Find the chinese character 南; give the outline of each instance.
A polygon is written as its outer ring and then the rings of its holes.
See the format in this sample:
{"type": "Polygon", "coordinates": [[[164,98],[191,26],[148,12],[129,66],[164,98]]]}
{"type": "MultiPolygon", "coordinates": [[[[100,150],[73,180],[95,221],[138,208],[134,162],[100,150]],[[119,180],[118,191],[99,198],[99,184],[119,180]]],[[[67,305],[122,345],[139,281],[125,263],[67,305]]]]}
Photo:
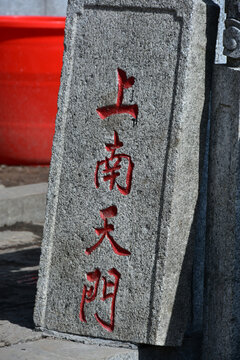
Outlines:
{"type": "Polygon", "coordinates": [[[115,217],[117,214],[117,207],[114,205],[102,210],[100,210],[100,215],[101,217],[104,221],[104,227],[102,228],[96,228],[95,231],[97,235],[101,237],[97,243],[96,243],[91,247],[86,249],[85,252],[88,256],[89,255],[101,244],[106,236],[109,240],[113,250],[117,255],[123,256],[127,256],[131,254],[129,251],[123,248],[119,245],[118,245],[114,239],[110,234],[111,231],[114,231],[114,227],[112,224],[108,224],[108,218],[115,217]]]}
{"type": "MultiPolygon", "coordinates": [[[[107,271],[109,275],[115,278],[114,282],[106,280],[106,277],[102,276],[103,284],[103,295],[101,298],[102,302],[110,298],[112,299],[111,305],[110,324],[100,318],[97,312],[94,315],[96,319],[104,329],[105,328],[107,331],[112,332],[114,328],[115,314],[115,305],[117,292],[118,290],[119,282],[121,275],[114,267],[107,271]],[[106,293],[108,288],[113,288],[113,292],[106,293]]],[[[79,317],[81,322],[87,322],[85,316],[84,309],[85,303],[93,302],[96,298],[98,290],[101,274],[99,269],[97,269],[93,272],[87,273],[87,280],[90,282],[94,282],[94,286],[90,286],[88,290],[86,285],[84,285],[81,302],[80,306],[80,310],[79,317]]]]}
{"type": "Polygon", "coordinates": [[[128,78],[127,79],[126,72],[118,68],[117,70],[118,78],[118,93],[117,100],[116,104],[103,107],[97,109],[97,112],[101,119],[104,119],[112,115],[117,114],[122,114],[124,113],[129,114],[135,119],[137,119],[138,111],[138,106],[137,104],[131,105],[124,105],[122,104],[123,100],[123,95],[124,89],[127,89],[132,87],[134,83],[135,80],[133,76],[128,78]]]}
{"type": "Polygon", "coordinates": [[[117,176],[120,176],[121,162],[125,158],[128,162],[128,168],[126,176],[126,187],[123,187],[117,184],[117,188],[121,194],[125,195],[129,194],[131,189],[132,175],[134,164],[132,161],[130,156],[122,153],[118,154],[115,154],[115,151],[123,146],[123,143],[119,141],[118,133],[114,130],[114,144],[105,144],[106,150],[111,153],[110,158],[106,157],[105,160],[97,161],[95,173],[95,184],[96,188],[99,188],[99,171],[100,167],[104,165],[106,167],[102,171],[103,175],[104,173],[103,179],[105,182],[110,180],[109,189],[112,190],[115,184],[117,176]],[[109,161],[115,161],[115,163],[111,166],[109,161]]]}

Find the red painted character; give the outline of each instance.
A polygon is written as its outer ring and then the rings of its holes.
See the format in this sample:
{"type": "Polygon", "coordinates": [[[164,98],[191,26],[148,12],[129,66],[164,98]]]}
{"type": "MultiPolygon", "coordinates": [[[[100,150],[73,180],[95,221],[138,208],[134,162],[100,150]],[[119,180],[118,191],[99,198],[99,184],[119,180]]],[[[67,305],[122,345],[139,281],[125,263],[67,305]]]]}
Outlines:
{"type": "Polygon", "coordinates": [[[109,189],[112,190],[115,184],[117,177],[121,175],[119,171],[121,168],[121,161],[125,158],[128,162],[128,168],[126,176],[126,187],[123,187],[117,184],[117,188],[121,194],[126,195],[130,194],[132,179],[132,174],[134,166],[130,156],[122,153],[118,154],[115,154],[115,151],[123,146],[123,143],[119,141],[118,133],[114,130],[114,144],[105,144],[106,150],[111,153],[110,158],[106,157],[105,160],[97,161],[95,173],[95,184],[96,188],[99,188],[99,168],[104,165],[106,167],[102,171],[103,175],[104,173],[103,179],[105,182],[110,180],[109,189]],[[113,165],[110,165],[110,161],[115,161],[113,165]]]}
{"type": "Polygon", "coordinates": [[[133,76],[128,78],[127,79],[126,72],[118,68],[117,70],[118,78],[118,93],[117,100],[116,104],[103,107],[99,108],[96,110],[101,119],[104,119],[112,115],[125,113],[129,114],[135,119],[137,119],[138,111],[138,106],[137,104],[131,105],[124,105],[122,104],[123,100],[123,90],[129,88],[133,86],[135,80],[133,76]]]}
{"type": "Polygon", "coordinates": [[[100,210],[100,215],[101,217],[104,221],[104,227],[102,228],[96,228],[95,231],[98,236],[102,235],[98,242],[91,247],[86,249],[85,252],[88,255],[90,255],[102,242],[106,236],[109,240],[114,252],[118,255],[123,256],[127,256],[131,254],[128,250],[125,249],[118,245],[114,239],[110,234],[111,231],[114,231],[114,227],[112,224],[108,224],[108,223],[107,219],[113,217],[117,216],[117,207],[114,205],[102,210],[100,210]]]}
{"type": "MultiPolygon", "coordinates": [[[[114,282],[106,280],[106,277],[102,276],[103,284],[103,295],[101,299],[103,301],[107,300],[108,298],[112,298],[111,307],[110,320],[110,324],[100,318],[96,311],[94,315],[96,319],[100,324],[104,328],[111,333],[114,329],[115,315],[115,305],[117,292],[118,290],[119,282],[121,275],[115,268],[111,268],[107,273],[115,278],[114,282]],[[111,288],[110,287],[114,288],[113,292],[107,293],[107,288],[111,288]]],[[[93,272],[87,273],[87,280],[91,282],[95,282],[94,287],[92,286],[87,290],[86,284],[84,285],[81,302],[80,306],[80,310],[79,317],[81,322],[87,322],[84,311],[84,307],[85,303],[89,303],[95,300],[97,293],[101,274],[99,269],[97,269],[93,272]]]]}

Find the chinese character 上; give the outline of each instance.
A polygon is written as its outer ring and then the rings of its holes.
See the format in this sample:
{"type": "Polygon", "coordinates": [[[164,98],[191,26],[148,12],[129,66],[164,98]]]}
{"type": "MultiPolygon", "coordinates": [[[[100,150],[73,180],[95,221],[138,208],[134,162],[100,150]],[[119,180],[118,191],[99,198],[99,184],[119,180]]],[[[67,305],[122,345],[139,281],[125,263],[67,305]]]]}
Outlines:
{"type": "Polygon", "coordinates": [[[135,119],[137,119],[138,111],[138,106],[137,104],[131,105],[124,105],[122,104],[123,100],[123,93],[124,89],[127,89],[133,86],[135,80],[133,76],[128,78],[127,79],[126,72],[118,68],[117,70],[118,78],[118,93],[117,100],[116,104],[103,107],[99,108],[96,110],[101,119],[104,119],[112,115],[116,114],[120,114],[124,113],[129,114],[135,119]]]}

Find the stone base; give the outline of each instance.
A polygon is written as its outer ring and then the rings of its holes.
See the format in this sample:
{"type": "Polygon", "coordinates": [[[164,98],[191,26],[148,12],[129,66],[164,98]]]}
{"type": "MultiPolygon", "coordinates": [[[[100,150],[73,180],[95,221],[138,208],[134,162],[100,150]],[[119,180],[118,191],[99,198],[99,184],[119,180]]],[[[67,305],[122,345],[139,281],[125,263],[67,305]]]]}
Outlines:
{"type": "Polygon", "coordinates": [[[47,187],[47,183],[40,183],[38,184],[34,184],[18,186],[10,187],[2,187],[0,190],[0,206],[1,210],[0,215],[0,226],[16,224],[14,223],[19,222],[23,222],[39,224],[44,224],[45,208],[47,187]]]}
{"type": "Polygon", "coordinates": [[[68,340],[85,344],[86,345],[91,345],[102,346],[119,348],[123,348],[137,350],[138,346],[134,344],[127,342],[117,341],[107,340],[99,338],[75,335],[46,329],[40,327],[35,329],[42,332],[44,336],[49,336],[61,339],[68,340]]]}

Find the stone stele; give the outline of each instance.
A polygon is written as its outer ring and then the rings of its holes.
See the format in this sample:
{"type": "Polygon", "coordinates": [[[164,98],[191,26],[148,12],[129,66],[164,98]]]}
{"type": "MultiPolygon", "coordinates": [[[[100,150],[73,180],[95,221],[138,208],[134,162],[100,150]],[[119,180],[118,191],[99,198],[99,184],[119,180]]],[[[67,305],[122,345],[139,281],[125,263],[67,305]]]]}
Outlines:
{"type": "Polygon", "coordinates": [[[206,5],[203,1],[177,0],[147,1],[139,0],[91,1],[71,0],[68,6],[65,40],[65,49],[49,183],[47,208],[35,313],[35,325],[42,329],[49,329],[64,333],[137,343],[164,345],[181,345],[188,318],[191,280],[191,256],[189,252],[189,241],[198,191],[199,141],[205,89],[206,5]]]}

